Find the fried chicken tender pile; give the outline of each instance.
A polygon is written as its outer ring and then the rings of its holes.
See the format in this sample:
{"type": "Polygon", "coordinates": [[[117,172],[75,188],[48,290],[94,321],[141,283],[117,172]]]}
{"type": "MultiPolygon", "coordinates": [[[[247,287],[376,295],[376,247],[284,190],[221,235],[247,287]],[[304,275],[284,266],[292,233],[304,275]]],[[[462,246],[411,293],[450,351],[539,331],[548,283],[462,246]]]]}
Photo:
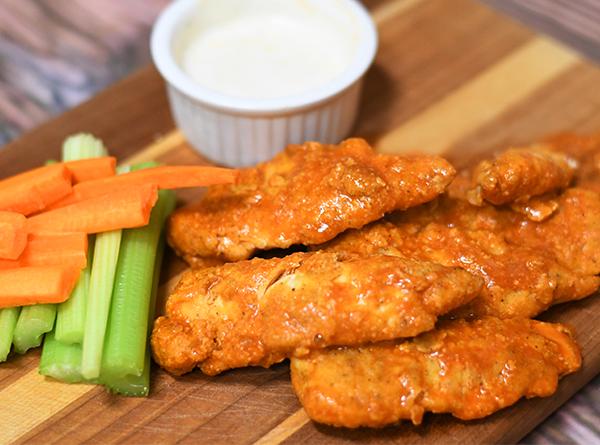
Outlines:
{"type": "Polygon", "coordinates": [[[349,228],[359,228],[391,211],[404,209],[430,201],[443,192],[455,175],[455,170],[447,161],[439,157],[423,156],[410,157],[378,155],[363,139],[348,139],[338,146],[324,145],[314,142],[289,146],[272,160],[241,171],[236,185],[212,186],[197,205],[176,211],[171,217],[168,229],[168,239],[171,246],[191,264],[213,263],[217,260],[232,261],[247,259],[257,250],[289,247],[296,244],[312,245],[327,241],[349,228]]]}
{"type": "Polygon", "coordinates": [[[343,347],[313,352],[305,358],[292,358],[291,369],[293,387],[309,417],[320,423],[355,428],[360,426],[381,427],[406,418],[419,425],[425,412],[449,413],[463,420],[482,418],[514,403],[522,397],[549,396],[555,392],[559,378],[577,370],[581,364],[580,352],[568,328],[559,324],[544,323],[526,319],[503,320],[487,318],[471,322],[460,320],[444,323],[435,330],[404,342],[388,342],[356,348],[343,347]]]}
{"type": "Polygon", "coordinates": [[[167,301],[166,314],[155,321],[151,342],[155,360],[168,371],[180,375],[198,367],[209,376],[241,366],[269,366],[290,357],[293,386],[308,415],[318,422],[347,427],[380,427],[406,418],[420,424],[425,412],[448,413],[465,420],[484,417],[525,397],[550,396],[556,389],[558,378],[579,369],[582,357],[570,331],[565,326],[529,320],[554,304],[581,299],[595,293],[600,286],[600,136],[583,137],[564,133],[527,148],[511,149],[458,174],[443,158],[376,155],[363,139],[350,139],[335,147],[312,143],[291,146],[272,160],[241,172],[237,185],[213,186],[196,206],[177,211],[171,218],[168,235],[171,244],[191,265],[224,264],[187,271],[167,301]],[[260,250],[289,247],[299,243],[311,250],[268,259],[248,258],[260,250]]]}
{"type": "Polygon", "coordinates": [[[398,338],[411,337],[434,328],[437,317],[468,302],[480,291],[482,280],[458,268],[448,268],[435,264],[382,255],[369,257],[342,258],[334,253],[316,252],[312,253],[296,253],[283,258],[255,259],[187,272],[168,300],[165,316],[156,320],[152,337],[152,345],[155,359],[162,367],[175,374],[188,372],[198,365],[206,374],[213,375],[231,368],[253,365],[269,366],[293,355],[302,355],[313,349],[336,345],[355,345],[398,338]]]}

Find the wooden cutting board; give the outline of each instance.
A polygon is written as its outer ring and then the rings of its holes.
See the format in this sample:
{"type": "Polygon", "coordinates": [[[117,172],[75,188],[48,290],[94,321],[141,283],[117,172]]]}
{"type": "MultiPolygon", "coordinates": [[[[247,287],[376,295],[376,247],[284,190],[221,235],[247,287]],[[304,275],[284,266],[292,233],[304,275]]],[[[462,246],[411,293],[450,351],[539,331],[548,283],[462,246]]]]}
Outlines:
{"type": "MultiPolygon", "coordinates": [[[[549,133],[567,129],[588,132],[600,130],[600,70],[563,47],[470,0],[367,0],[380,31],[380,49],[374,68],[368,73],[362,110],[354,133],[372,141],[380,150],[389,153],[418,148],[431,152],[449,151],[449,156],[459,164],[475,154],[514,143],[533,141],[549,133]]],[[[112,442],[151,443],[303,443],[382,442],[447,443],[517,442],[600,371],[600,298],[596,296],[574,304],[558,306],[544,315],[545,319],[570,323],[576,328],[585,359],[582,370],[562,381],[556,394],[549,398],[524,401],[484,420],[466,423],[444,416],[427,416],[421,428],[406,424],[381,430],[344,430],[315,425],[308,420],[292,392],[286,363],[267,369],[239,369],[211,379],[195,372],[178,379],[154,369],[151,396],[146,399],[131,399],[109,395],[101,387],[63,384],[47,380],[37,374],[39,350],[14,358],[0,366],[0,443],[112,442]]],[[[105,140],[112,153],[124,159],[156,159],[168,163],[195,163],[203,161],[174,129],[160,77],[152,68],[147,68],[80,106],[8,145],[0,154],[0,178],[58,156],[60,144],[69,133],[89,130],[105,140]]],[[[184,266],[171,253],[165,266],[163,294],[184,266]]],[[[195,198],[198,191],[181,194],[182,202],[195,198]]]]}

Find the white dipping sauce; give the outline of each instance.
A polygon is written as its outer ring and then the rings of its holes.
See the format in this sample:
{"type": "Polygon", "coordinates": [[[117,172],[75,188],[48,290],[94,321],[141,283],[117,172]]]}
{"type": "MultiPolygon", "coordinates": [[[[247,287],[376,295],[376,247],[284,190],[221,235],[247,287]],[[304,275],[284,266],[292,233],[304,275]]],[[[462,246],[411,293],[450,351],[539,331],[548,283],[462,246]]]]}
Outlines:
{"type": "Polygon", "coordinates": [[[324,17],[304,17],[278,13],[270,14],[263,13],[244,15],[190,34],[182,49],[180,61],[182,69],[196,82],[205,87],[224,94],[241,98],[268,99],[300,94],[316,88],[339,76],[349,65],[354,54],[354,42],[346,32],[328,22],[324,17]]]}

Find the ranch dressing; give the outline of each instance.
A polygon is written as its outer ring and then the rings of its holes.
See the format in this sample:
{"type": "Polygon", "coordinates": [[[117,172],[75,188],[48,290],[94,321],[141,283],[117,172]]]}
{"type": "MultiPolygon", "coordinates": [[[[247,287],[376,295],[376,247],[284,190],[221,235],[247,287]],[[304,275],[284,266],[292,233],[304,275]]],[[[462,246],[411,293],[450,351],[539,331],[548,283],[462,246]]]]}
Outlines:
{"type": "Polygon", "coordinates": [[[312,17],[265,13],[244,15],[190,34],[181,54],[180,62],[183,70],[199,85],[223,94],[242,98],[259,99],[269,99],[301,94],[316,88],[340,76],[350,63],[354,52],[353,41],[344,30],[334,26],[322,17],[312,17]]]}

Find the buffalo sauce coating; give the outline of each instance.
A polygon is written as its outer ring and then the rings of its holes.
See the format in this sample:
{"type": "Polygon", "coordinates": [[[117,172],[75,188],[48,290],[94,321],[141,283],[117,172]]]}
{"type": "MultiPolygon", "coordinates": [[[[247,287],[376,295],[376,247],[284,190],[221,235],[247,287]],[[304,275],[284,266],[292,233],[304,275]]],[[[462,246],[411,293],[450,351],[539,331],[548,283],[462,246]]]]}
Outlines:
{"type": "Polygon", "coordinates": [[[176,211],[171,217],[168,229],[168,241],[191,265],[206,258],[217,258],[227,261],[235,261],[248,258],[257,250],[288,247],[295,244],[313,245],[327,241],[349,228],[359,228],[393,210],[404,209],[432,200],[445,190],[455,174],[453,167],[443,158],[428,156],[411,157],[378,155],[363,139],[349,139],[336,146],[310,142],[303,145],[291,145],[273,159],[255,167],[241,170],[237,184],[210,187],[205,195],[196,205],[176,211]]]}
{"type": "Polygon", "coordinates": [[[565,153],[575,159],[579,162],[579,167],[577,171],[575,180],[578,187],[589,189],[600,193],[600,134],[585,135],[581,135],[570,133],[561,133],[547,138],[545,142],[558,152],[565,153]]]}
{"type": "Polygon", "coordinates": [[[449,413],[463,420],[482,418],[515,403],[522,397],[549,396],[555,392],[559,378],[578,369],[581,364],[580,352],[569,331],[565,326],[524,319],[499,320],[492,317],[470,322],[458,320],[443,324],[437,329],[405,342],[390,342],[364,347],[331,349],[312,352],[308,357],[292,359],[291,366],[293,387],[309,417],[320,423],[353,428],[361,426],[380,427],[405,419],[419,425],[425,412],[449,413]]]}
{"type": "Polygon", "coordinates": [[[448,268],[435,264],[382,255],[363,258],[343,256],[332,253],[295,253],[284,258],[256,259],[187,272],[167,301],[166,316],[156,320],[152,336],[152,346],[155,359],[163,367],[176,375],[188,372],[198,365],[205,373],[213,375],[230,368],[253,365],[268,366],[293,355],[302,355],[313,349],[341,344],[354,345],[415,335],[433,328],[439,316],[469,301],[479,292],[483,280],[457,268],[448,268]]]}
{"type": "Polygon", "coordinates": [[[508,149],[492,160],[484,160],[474,168],[472,176],[473,189],[467,191],[467,199],[474,205],[482,205],[484,201],[497,205],[514,202],[519,203],[526,203],[531,197],[542,195],[550,192],[559,191],[569,186],[577,167],[577,161],[564,153],[554,151],[549,147],[538,145],[533,147],[508,149]]]}
{"type": "Polygon", "coordinates": [[[508,208],[498,208],[488,205],[476,207],[462,200],[444,197],[424,206],[393,215],[386,220],[376,222],[358,231],[348,231],[323,247],[329,251],[357,254],[379,254],[396,255],[430,261],[447,266],[460,267],[483,278],[486,284],[477,298],[454,313],[458,316],[533,317],[555,303],[579,299],[592,294],[600,284],[600,279],[596,276],[600,271],[600,199],[596,192],[572,187],[557,198],[558,208],[552,217],[542,222],[534,222],[508,208]]]}

